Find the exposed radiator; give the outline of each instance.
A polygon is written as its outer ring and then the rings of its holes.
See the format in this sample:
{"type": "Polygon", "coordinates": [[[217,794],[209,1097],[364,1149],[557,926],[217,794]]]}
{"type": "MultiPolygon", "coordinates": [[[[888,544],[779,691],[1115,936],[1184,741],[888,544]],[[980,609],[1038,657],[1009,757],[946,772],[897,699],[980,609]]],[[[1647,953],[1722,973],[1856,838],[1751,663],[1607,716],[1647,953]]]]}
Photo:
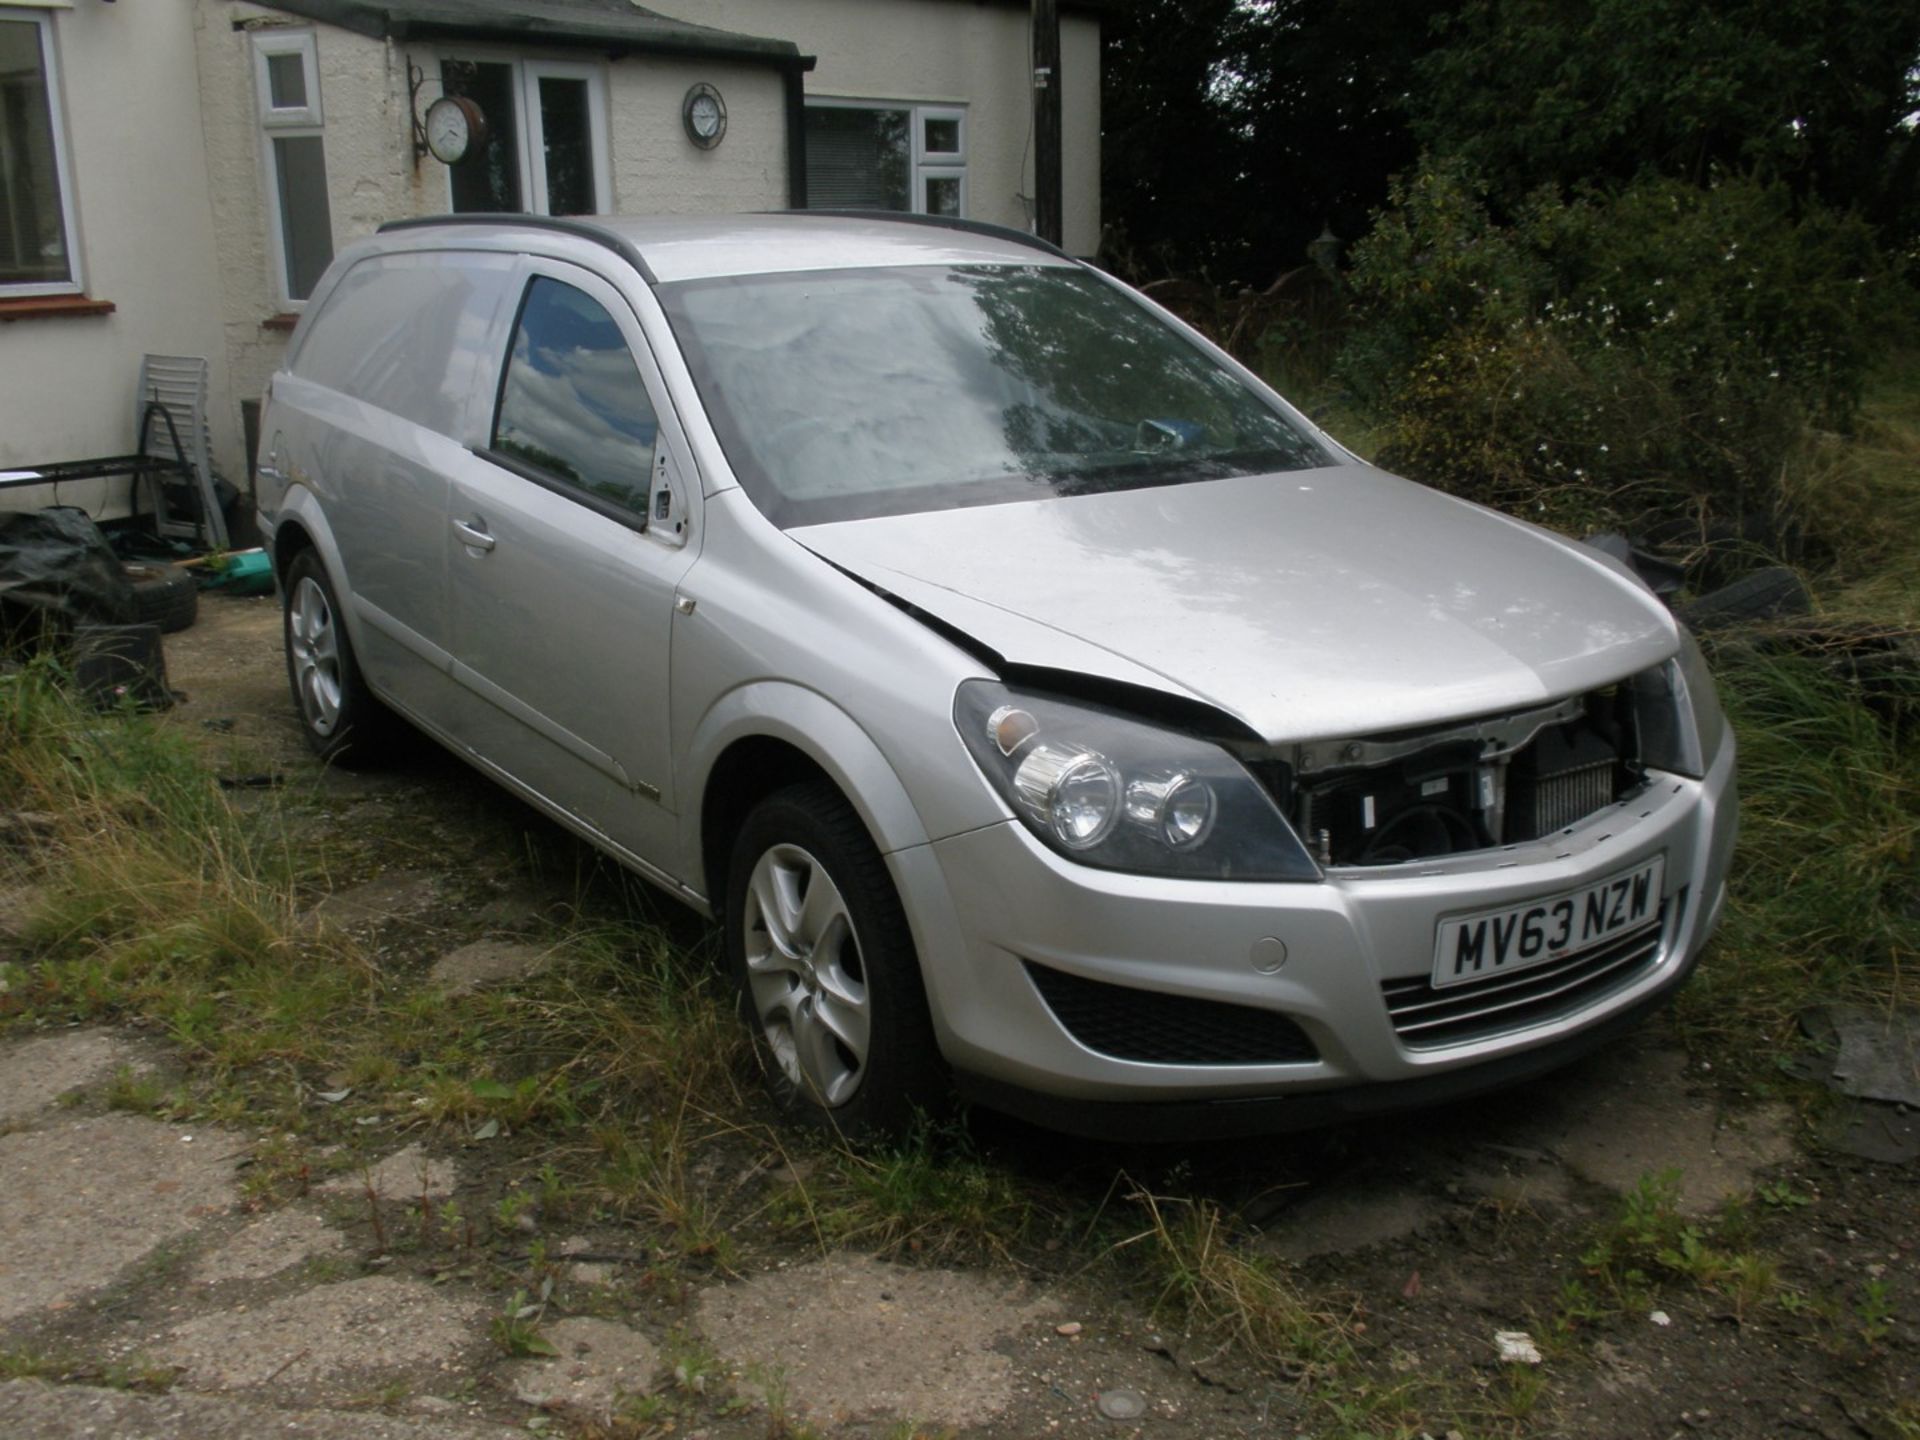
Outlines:
{"type": "Polygon", "coordinates": [[[1532,834],[1543,836],[1572,825],[1609,804],[1616,798],[1616,765],[1609,759],[1537,778],[1530,788],[1532,834]]]}

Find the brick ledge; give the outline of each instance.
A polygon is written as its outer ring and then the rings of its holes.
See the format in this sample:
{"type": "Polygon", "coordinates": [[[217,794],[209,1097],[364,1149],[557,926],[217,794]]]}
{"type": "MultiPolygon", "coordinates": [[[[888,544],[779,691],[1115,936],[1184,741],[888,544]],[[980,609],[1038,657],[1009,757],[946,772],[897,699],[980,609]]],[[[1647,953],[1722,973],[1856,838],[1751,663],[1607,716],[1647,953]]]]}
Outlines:
{"type": "Polygon", "coordinates": [[[0,298],[0,323],[29,319],[99,316],[113,313],[117,307],[113,301],[78,295],[51,295],[30,297],[0,298]]]}

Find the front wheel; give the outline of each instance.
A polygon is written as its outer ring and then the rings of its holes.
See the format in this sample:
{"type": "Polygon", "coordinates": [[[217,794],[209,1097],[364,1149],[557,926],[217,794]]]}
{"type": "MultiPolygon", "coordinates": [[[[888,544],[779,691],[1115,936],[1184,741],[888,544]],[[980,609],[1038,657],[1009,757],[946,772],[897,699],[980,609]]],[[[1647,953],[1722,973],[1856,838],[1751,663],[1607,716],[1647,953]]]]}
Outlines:
{"type": "Polygon", "coordinates": [[[323,562],[315,551],[307,548],[294,557],[285,574],[284,636],[290,688],[306,739],[319,758],[349,766],[375,762],[386,747],[395,721],[366,686],[345,628],[340,606],[323,562]]]}
{"type": "Polygon", "coordinates": [[[776,792],[750,812],[733,849],[725,904],[728,960],[776,1102],[790,1116],[853,1139],[900,1138],[946,1097],[947,1081],[938,1057],[917,958],[905,916],[888,872],[857,814],[833,785],[817,781],[776,792]]]}

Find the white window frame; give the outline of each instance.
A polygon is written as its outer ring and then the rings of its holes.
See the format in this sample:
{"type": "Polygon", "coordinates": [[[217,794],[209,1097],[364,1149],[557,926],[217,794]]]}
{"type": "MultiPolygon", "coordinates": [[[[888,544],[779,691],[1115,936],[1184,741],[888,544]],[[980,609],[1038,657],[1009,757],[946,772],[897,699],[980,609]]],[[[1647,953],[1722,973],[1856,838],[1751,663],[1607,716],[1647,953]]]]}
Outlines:
{"type": "Polygon", "coordinates": [[[69,272],[68,280],[0,283],[0,298],[24,298],[85,293],[74,186],[66,134],[65,112],[59,60],[50,7],[40,6],[30,9],[0,6],[0,19],[34,24],[39,33],[41,63],[46,85],[49,110],[49,127],[54,157],[57,191],[61,208],[62,236],[69,272]]]}
{"type": "Polygon", "coordinates": [[[819,97],[808,95],[804,104],[809,108],[907,111],[911,135],[910,158],[910,211],[901,213],[928,214],[927,182],[932,179],[957,179],[960,183],[960,219],[970,218],[970,204],[967,168],[968,128],[968,108],[965,104],[917,102],[856,97],[819,97]],[[955,152],[928,152],[925,147],[925,127],[928,120],[957,120],[959,143],[955,152]]]}
{"type": "Polygon", "coordinates": [[[926,198],[929,182],[938,179],[958,180],[960,192],[959,219],[968,217],[967,150],[967,116],[964,107],[940,106],[916,106],[913,117],[913,156],[917,213],[934,213],[926,198]],[[924,147],[928,121],[956,121],[958,142],[955,151],[930,152],[924,147]]]}
{"type": "MultiPolygon", "coordinates": [[[[495,54],[461,48],[435,52],[433,74],[441,75],[441,65],[448,61],[506,65],[512,70],[511,91],[516,109],[517,152],[513,158],[525,214],[549,215],[550,200],[544,157],[545,143],[539,103],[540,78],[580,80],[587,84],[588,125],[597,212],[610,214],[614,209],[608,136],[609,118],[605,67],[596,64],[495,54]]],[[[450,166],[446,175],[447,211],[453,212],[453,192],[450,166]]]]}
{"type": "Polygon", "coordinates": [[[306,300],[292,296],[276,155],[272,143],[278,138],[324,137],[324,119],[317,58],[316,32],[303,30],[256,30],[251,35],[260,136],[262,176],[275,304],[293,314],[305,308],[306,300]],[[297,107],[273,106],[268,57],[295,53],[301,57],[307,104],[297,107]]]}

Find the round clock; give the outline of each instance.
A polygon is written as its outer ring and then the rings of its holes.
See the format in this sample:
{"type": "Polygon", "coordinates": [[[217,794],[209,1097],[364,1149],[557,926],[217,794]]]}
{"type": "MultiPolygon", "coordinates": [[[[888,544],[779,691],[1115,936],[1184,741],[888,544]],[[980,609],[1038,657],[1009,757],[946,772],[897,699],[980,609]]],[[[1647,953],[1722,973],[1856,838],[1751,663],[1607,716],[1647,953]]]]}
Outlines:
{"type": "Polygon", "coordinates": [[[720,93],[714,86],[703,82],[692,86],[687,93],[683,103],[683,122],[687,135],[694,144],[704,149],[710,149],[718,145],[725,134],[727,122],[726,108],[720,93]]]}
{"type": "Polygon", "coordinates": [[[427,148],[434,158],[448,165],[456,164],[485,144],[488,132],[484,113],[476,102],[465,96],[442,95],[428,107],[424,120],[427,148]]]}

